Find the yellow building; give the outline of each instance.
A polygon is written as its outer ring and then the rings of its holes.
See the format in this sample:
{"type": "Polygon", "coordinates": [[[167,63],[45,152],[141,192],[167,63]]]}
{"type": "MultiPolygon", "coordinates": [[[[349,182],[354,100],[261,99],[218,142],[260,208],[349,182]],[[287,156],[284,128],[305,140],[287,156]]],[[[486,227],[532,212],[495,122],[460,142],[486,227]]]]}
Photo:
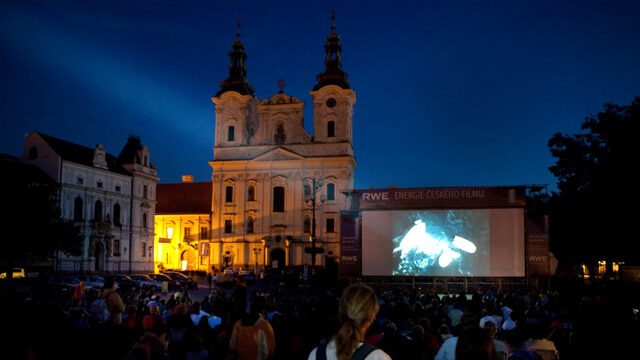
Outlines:
{"type": "Polygon", "coordinates": [[[183,183],[165,184],[157,184],[157,199],[155,221],[155,256],[154,261],[156,270],[163,269],[194,270],[203,270],[210,271],[210,238],[212,183],[208,182],[192,183],[192,177],[184,176],[183,183]]]}

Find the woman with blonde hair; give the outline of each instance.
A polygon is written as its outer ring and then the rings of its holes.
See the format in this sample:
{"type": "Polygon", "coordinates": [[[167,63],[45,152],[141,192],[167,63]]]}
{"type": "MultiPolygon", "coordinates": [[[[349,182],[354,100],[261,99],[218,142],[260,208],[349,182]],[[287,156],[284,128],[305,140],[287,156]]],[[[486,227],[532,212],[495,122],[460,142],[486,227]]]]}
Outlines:
{"type": "Polygon", "coordinates": [[[347,360],[351,359],[368,360],[388,360],[392,359],[385,352],[371,345],[363,343],[367,330],[374,320],[379,308],[377,297],[370,287],[359,284],[354,284],[345,289],[340,299],[338,313],[339,320],[341,325],[337,334],[328,341],[324,340],[309,354],[309,360],[347,360]]]}

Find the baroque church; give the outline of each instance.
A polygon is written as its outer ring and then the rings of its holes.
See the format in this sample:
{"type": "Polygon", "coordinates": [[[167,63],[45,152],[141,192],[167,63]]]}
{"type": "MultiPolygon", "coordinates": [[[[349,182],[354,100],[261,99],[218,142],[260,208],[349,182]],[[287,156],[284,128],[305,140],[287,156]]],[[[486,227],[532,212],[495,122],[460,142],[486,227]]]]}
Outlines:
{"type": "Polygon", "coordinates": [[[346,194],[354,188],[353,172],[357,165],[353,148],[353,108],[356,98],[341,64],[341,44],[333,19],[331,31],[326,40],[324,70],[316,77],[317,83],[310,93],[313,99],[313,135],[303,128],[303,101],[282,91],[266,99],[257,99],[247,76],[245,47],[238,34],[231,46],[229,76],[220,83],[220,89],[212,100],[215,104],[214,160],[209,163],[212,168],[212,181],[206,183],[160,184],[158,188],[158,206],[156,218],[156,239],[162,247],[156,256],[156,264],[162,267],[209,270],[213,267],[219,270],[229,267],[238,268],[282,269],[286,266],[316,265],[320,267],[336,265],[339,261],[340,243],[340,212],[350,208],[350,199],[346,194]],[[202,191],[201,196],[211,196],[210,214],[201,211],[201,201],[185,195],[183,199],[193,202],[193,206],[179,203],[175,196],[181,188],[211,186],[211,191],[202,191]]]}

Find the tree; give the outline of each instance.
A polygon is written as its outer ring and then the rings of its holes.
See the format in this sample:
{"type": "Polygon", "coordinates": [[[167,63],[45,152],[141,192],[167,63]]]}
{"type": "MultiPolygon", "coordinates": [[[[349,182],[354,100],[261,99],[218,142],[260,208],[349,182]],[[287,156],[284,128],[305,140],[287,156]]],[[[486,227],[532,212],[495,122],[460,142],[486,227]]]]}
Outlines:
{"type": "MultiPolygon", "coordinates": [[[[59,185],[38,168],[32,165],[22,164],[14,157],[3,155],[0,159],[0,167],[3,175],[0,179],[0,229],[3,229],[0,238],[2,249],[0,253],[0,267],[10,269],[16,265],[22,265],[34,259],[41,258],[51,258],[55,250],[60,250],[69,255],[80,255],[82,250],[82,238],[77,227],[70,221],[61,218],[57,200],[59,185]]],[[[7,277],[13,272],[7,271],[7,277]]]]}
{"type": "Polygon", "coordinates": [[[558,179],[558,192],[553,194],[551,205],[551,248],[561,260],[576,263],[594,264],[598,260],[620,260],[634,262],[640,260],[640,249],[635,222],[635,209],[637,205],[634,186],[637,182],[634,173],[637,166],[636,147],[640,117],[640,97],[636,97],[631,105],[625,106],[606,104],[603,111],[594,116],[587,116],[581,128],[586,133],[570,135],[556,133],[549,141],[550,152],[558,161],[549,169],[558,179]]]}

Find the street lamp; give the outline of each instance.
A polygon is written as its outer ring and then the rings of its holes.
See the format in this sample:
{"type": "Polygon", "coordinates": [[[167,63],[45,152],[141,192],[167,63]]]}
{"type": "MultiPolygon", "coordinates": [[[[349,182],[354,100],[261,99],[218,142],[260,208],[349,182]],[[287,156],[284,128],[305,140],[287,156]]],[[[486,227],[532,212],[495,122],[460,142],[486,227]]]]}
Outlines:
{"type": "MultiPolygon", "coordinates": [[[[316,197],[317,191],[322,188],[323,184],[322,181],[317,182],[315,178],[312,181],[312,188],[310,194],[305,194],[305,201],[312,205],[312,233],[311,238],[312,246],[305,248],[305,252],[311,254],[312,260],[312,275],[315,275],[316,254],[320,254],[324,252],[324,249],[316,247],[316,225],[315,214],[317,198],[316,197]]],[[[325,199],[324,195],[320,197],[320,204],[324,203],[325,199]]]]}
{"type": "Polygon", "coordinates": [[[262,249],[260,248],[254,248],[253,251],[255,255],[255,267],[254,274],[257,278],[258,270],[258,265],[259,267],[258,261],[258,257],[261,253],[262,249]]]}

